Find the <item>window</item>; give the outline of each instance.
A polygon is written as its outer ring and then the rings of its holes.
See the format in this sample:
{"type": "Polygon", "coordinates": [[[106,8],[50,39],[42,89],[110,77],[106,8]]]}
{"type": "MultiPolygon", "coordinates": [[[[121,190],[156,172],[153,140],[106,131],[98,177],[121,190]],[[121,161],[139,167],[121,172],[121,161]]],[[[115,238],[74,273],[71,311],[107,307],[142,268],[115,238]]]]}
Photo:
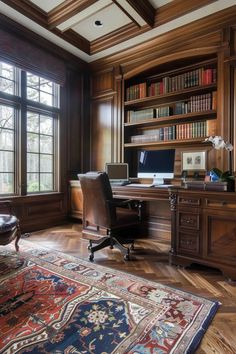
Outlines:
{"type": "Polygon", "coordinates": [[[58,125],[60,109],[59,108],[59,85],[56,84],[46,79],[24,71],[2,62],[0,62],[0,195],[23,195],[33,193],[51,192],[57,190],[58,168],[56,161],[58,141],[58,125]]]}
{"type": "Polygon", "coordinates": [[[10,94],[14,94],[15,92],[15,76],[16,78],[15,72],[15,68],[12,66],[5,63],[0,62],[0,91],[10,94]]]}
{"type": "Polygon", "coordinates": [[[13,107],[1,104],[0,107],[0,188],[1,194],[10,194],[14,193],[14,185],[15,173],[14,169],[15,161],[14,163],[15,157],[15,111],[13,107]]]}

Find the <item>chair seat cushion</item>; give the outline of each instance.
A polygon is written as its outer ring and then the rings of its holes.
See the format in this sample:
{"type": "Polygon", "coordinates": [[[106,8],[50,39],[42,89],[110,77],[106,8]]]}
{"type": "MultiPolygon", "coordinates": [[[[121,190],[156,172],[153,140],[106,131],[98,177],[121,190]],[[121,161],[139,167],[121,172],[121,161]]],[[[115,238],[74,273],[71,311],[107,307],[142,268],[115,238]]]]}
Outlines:
{"type": "Polygon", "coordinates": [[[11,215],[4,214],[0,214],[0,233],[7,232],[13,229],[18,224],[18,220],[15,216],[11,215]]]}

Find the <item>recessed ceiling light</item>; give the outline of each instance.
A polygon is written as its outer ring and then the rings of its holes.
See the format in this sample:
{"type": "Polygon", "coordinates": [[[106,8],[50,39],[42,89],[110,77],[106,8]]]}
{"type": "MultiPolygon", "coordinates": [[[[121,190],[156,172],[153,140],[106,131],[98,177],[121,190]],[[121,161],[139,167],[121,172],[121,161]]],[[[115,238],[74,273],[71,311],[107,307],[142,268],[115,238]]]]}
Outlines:
{"type": "Polygon", "coordinates": [[[95,26],[93,27],[103,27],[103,24],[101,20],[95,20],[93,25],[95,26]]]}

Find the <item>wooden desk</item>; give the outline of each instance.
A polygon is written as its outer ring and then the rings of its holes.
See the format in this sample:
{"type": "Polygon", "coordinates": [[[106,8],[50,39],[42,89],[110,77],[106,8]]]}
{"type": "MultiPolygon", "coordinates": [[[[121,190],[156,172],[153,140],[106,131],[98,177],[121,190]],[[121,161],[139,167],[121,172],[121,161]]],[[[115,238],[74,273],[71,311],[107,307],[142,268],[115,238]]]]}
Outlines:
{"type": "MultiPolygon", "coordinates": [[[[170,245],[171,241],[171,215],[168,189],[156,188],[131,187],[129,185],[125,186],[112,186],[113,194],[115,198],[126,199],[130,199],[142,201],[142,218],[143,220],[141,233],[143,237],[153,238],[159,241],[167,243],[170,245]]],[[[71,209],[70,216],[75,218],[82,219],[82,193],[80,187],[79,181],[75,180],[70,181],[70,197],[71,209]]]]}
{"type": "MultiPolygon", "coordinates": [[[[131,199],[138,200],[143,202],[142,214],[143,220],[143,227],[141,236],[154,238],[159,242],[169,243],[170,247],[170,264],[187,266],[193,263],[198,263],[220,269],[228,278],[236,279],[236,192],[229,192],[197,191],[174,187],[168,189],[156,188],[145,188],[125,186],[120,187],[116,186],[113,190],[114,197],[124,199],[131,199]]],[[[82,195],[80,190],[79,181],[72,181],[71,189],[72,201],[82,195]]],[[[73,209],[77,205],[81,206],[80,215],[82,215],[82,199],[79,204],[74,202],[73,209]]],[[[72,208],[72,216],[75,214],[72,208]]]]}

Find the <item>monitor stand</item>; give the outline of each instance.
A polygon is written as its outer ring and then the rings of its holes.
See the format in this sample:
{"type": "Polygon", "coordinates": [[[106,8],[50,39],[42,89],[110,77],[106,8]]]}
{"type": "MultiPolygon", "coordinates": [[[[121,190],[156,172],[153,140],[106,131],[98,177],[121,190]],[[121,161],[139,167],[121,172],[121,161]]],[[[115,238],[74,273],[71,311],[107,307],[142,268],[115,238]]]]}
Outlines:
{"type": "Polygon", "coordinates": [[[153,178],[153,182],[152,185],[155,186],[161,185],[164,184],[164,179],[162,178],[153,178]]]}

